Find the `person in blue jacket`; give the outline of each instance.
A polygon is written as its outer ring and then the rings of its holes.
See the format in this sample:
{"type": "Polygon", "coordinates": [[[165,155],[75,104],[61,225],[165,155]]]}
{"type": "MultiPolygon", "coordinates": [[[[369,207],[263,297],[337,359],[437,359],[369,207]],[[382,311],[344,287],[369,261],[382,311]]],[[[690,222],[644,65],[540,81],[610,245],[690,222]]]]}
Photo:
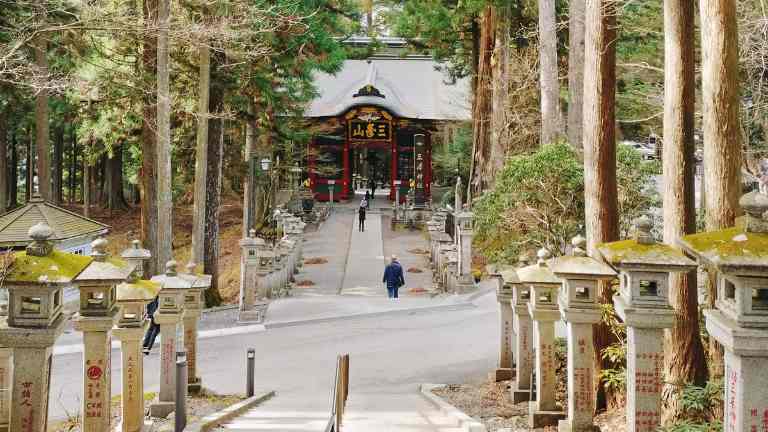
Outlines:
{"type": "Polygon", "coordinates": [[[143,352],[146,356],[149,354],[156,338],[160,331],[160,326],[154,321],[154,315],[158,308],[159,302],[159,297],[155,297],[152,302],[149,303],[146,308],[146,318],[150,320],[150,324],[143,341],[143,352]]]}
{"type": "Polygon", "coordinates": [[[398,289],[405,284],[403,270],[398,260],[396,255],[392,255],[390,264],[387,265],[384,272],[383,281],[386,285],[389,299],[390,298],[398,299],[398,289]]]}

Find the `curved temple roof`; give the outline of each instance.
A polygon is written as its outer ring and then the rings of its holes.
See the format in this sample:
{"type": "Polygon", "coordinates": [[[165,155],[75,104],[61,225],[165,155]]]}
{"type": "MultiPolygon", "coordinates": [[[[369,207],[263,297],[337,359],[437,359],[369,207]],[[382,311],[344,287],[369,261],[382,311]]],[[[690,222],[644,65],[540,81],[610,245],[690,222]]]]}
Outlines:
{"type": "Polygon", "coordinates": [[[29,228],[41,221],[50,226],[54,233],[49,240],[58,241],[89,235],[93,236],[105,234],[109,231],[109,226],[82,216],[43,200],[38,196],[34,196],[27,204],[4,214],[0,216],[0,247],[24,246],[33,240],[28,235],[29,228]]]}
{"type": "Polygon", "coordinates": [[[374,58],[367,60],[347,60],[336,75],[320,73],[315,76],[315,82],[319,95],[310,105],[305,112],[305,117],[329,117],[341,115],[352,107],[360,105],[374,105],[388,110],[397,116],[404,118],[432,120],[447,120],[462,121],[471,119],[470,87],[468,79],[460,79],[453,83],[448,75],[441,70],[445,67],[432,59],[420,57],[400,57],[396,58],[374,58]]]}

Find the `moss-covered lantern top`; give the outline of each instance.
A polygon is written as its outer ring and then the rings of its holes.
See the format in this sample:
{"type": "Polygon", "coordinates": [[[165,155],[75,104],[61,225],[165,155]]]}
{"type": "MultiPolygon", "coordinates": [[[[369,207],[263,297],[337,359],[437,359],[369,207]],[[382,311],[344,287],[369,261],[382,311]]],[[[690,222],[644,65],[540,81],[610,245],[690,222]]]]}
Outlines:
{"type": "Polygon", "coordinates": [[[177,269],[179,264],[174,260],[166,262],[166,270],[164,274],[152,277],[151,281],[157,283],[160,287],[158,309],[159,313],[164,314],[182,314],[184,307],[184,296],[192,287],[192,283],[186,278],[180,276],[177,269]]]}
{"type": "Polygon", "coordinates": [[[80,316],[112,316],[116,310],[116,286],[129,278],[134,269],[135,265],[124,260],[111,257],[107,251],[108,241],[102,237],[91,242],[91,256],[93,260],[75,280],[78,286],[80,294],[80,316]]]}
{"type": "Polygon", "coordinates": [[[683,272],[692,270],[696,268],[696,263],[689,259],[680,251],[665,244],[657,243],[651,235],[652,222],[647,216],[642,216],[635,223],[635,235],[633,239],[601,244],[597,244],[597,249],[607,263],[618,270],[620,274],[620,295],[628,307],[635,308],[666,309],[670,308],[668,301],[668,280],[670,272],[683,272]]]}
{"type": "Polygon", "coordinates": [[[537,263],[517,269],[517,276],[521,284],[530,287],[531,291],[530,298],[530,304],[535,309],[557,310],[556,298],[561,285],[561,280],[552,272],[546,261],[551,257],[550,252],[546,249],[542,248],[537,253],[538,260],[537,263]]]}
{"type": "Polygon", "coordinates": [[[28,235],[34,240],[22,251],[13,253],[12,260],[6,272],[4,283],[9,292],[8,326],[42,328],[51,327],[61,315],[63,304],[63,288],[72,285],[76,277],[81,274],[92,261],[91,257],[63,252],[55,249],[50,239],[54,232],[49,226],[41,222],[29,228],[28,235]]]}
{"type": "Polygon", "coordinates": [[[552,259],[549,264],[552,272],[559,278],[563,280],[563,290],[559,301],[561,308],[567,309],[576,308],[598,309],[596,294],[598,280],[610,280],[616,277],[617,273],[613,268],[587,255],[585,250],[586,240],[583,236],[579,235],[572,239],[572,254],[552,259]]]}
{"type": "Polygon", "coordinates": [[[744,195],[739,201],[746,214],[746,222],[744,228],[729,228],[717,231],[700,233],[684,236],[677,242],[684,250],[697,258],[702,264],[713,267],[718,271],[716,308],[743,327],[768,328],[768,222],[765,217],[768,207],[768,194],[759,190],[744,195]]]}
{"type": "Polygon", "coordinates": [[[160,285],[156,282],[136,278],[136,273],[133,273],[127,282],[122,283],[117,286],[117,303],[120,308],[120,313],[118,323],[119,327],[141,327],[143,323],[143,315],[144,307],[154,299],[158,294],[160,290],[160,285]]]}

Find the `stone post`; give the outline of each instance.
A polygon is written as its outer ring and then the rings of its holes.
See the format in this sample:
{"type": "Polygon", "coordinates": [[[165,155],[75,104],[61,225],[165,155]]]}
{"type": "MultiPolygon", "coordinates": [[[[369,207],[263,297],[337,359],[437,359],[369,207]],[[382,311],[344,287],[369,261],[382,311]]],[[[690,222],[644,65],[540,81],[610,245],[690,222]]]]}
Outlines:
{"type": "Polygon", "coordinates": [[[691,271],[696,265],[679,251],[663,244],[656,243],[651,235],[651,220],[644,216],[636,222],[635,239],[599,245],[598,250],[608,264],[620,271],[620,294],[613,297],[616,314],[623,320],[627,327],[627,432],[652,432],[657,430],[661,419],[661,388],[663,381],[663,347],[664,329],[673,326],[675,312],[668,304],[668,279],[671,272],[691,271]]]}
{"type": "Polygon", "coordinates": [[[742,196],[739,203],[746,213],[745,227],[693,234],[681,238],[678,242],[681,247],[717,273],[717,288],[716,309],[705,310],[706,328],[711,336],[723,345],[725,353],[725,366],[724,431],[729,432],[747,432],[768,430],[768,333],[768,257],[765,253],[765,246],[768,242],[768,183],[768,169],[764,160],[761,164],[761,182],[758,190],[742,196]]]}
{"type": "Polygon", "coordinates": [[[329,193],[329,205],[333,208],[334,198],[335,180],[329,180],[327,181],[329,193]]]}
{"type": "Polygon", "coordinates": [[[533,327],[527,306],[530,299],[530,287],[520,283],[516,273],[512,271],[503,273],[505,284],[512,285],[513,297],[511,304],[513,313],[513,329],[516,336],[514,343],[514,358],[516,362],[515,380],[511,389],[511,397],[514,404],[532,400],[535,396],[532,387],[533,361],[533,327]]]}
{"type": "Polygon", "coordinates": [[[75,280],[79,288],[80,300],[80,310],[73,320],[74,328],[83,333],[84,348],[83,359],[83,379],[82,420],[81,431],[86,432],[100,432],[109,430],[111,423],[111,332],[118,314],[116,294],[116,286],[126,281],[137,266],[124,260],[111,258],[107,252],[107,241],[101,238],[91,242],[92,251],[91,256],[93,260],[75,280]]]}
{"type": "Polygon", "coordinates": [[[9,431],[10,411],[11,389],[12,368],[13,354],[11,349],[7,348],[0,348],[0,431],[9,431]]]}
{"type": "Polygon", "coordinates": [[[561,315],[567,326],[567,419],[559,421],[558,432],[594,432],[596,428],[593,423],[594,405],[594,367],[595,352],[593,344],[593,325],[600,322],[602,313],[597,301],[596,293],[598,288],[598,281],[614,279],[616,272],[608,266],[585,255],[586,239],[580,235],[572,240],[573,250],[572,255],[559,257],[550,262],[550,268],[555,275],[563,280],[562,291],[558,301],[561,315]]]}
{"type": "Polygon", "coordinates": [[[183,336],[187,362],[188,392],[193,394],[201,392],[202,387],[202,380],[197,374],[197,367],[198,324],[201,317],[204,304],[204,292],[211,287],[212,281],[212,275],[197,273],[197,266],[191,261],[186,267],[186,273],[180,274],[180,277],[187,280],[192,286],[184,294],[184,313],[183,318],[184,332],[183,336]]]}
{"type": "Polygon", "coordinates": [[[150,416],[164,418],[175,410],[175,369],[177,345],[183,346],[183,341],[178,340],[180,335],[183,339],[183,333],[179,335],[178,326],[182,323],[184,299],[184,293],[193,286],[189,281],[178,276],[176,261],[169,261],[166,265],[166,274],[153,277],[152,281],[160,284],[159,303],[158,311],[154,314],[154,320],[160,326],[161,348],[160,371],[160,390],[158,400],[150,406],[150,416]]]}
{"type": "Polygon", "coordinates": [[[53,243],[49,240],[53,234],[53,230],[42,222],[30,228],[28,235],[34,240],[26,248],[25,254],[14,252],[15,263],[6,273],[4,283],[9,292],[8,319],[0,322],[0,346],[11,350],[13,360],[9,427],[9,431],[32,432],[47,432],[52,347],[64,329],[65,321],[62,311],[63,288],[72,284],[74,279],[91,263],[92,258],[54,250],[53,243]],[[46,281],[41,281],[39,276],[41,269],[45,269],[46,281]]]}
{"type": "Polygon", "coordinates": [[[240,241],[241,250],[240,293],[240,301],[238,317],[238,322],[262,322],[268,305],[265,293],[262,293],[262,287],[267,283],[265,279],[267,274],[268,259],[264,256],[268,248],[264,240],[255,236],[255,230],[251,229],[248,236],[240,241]]]}
{"type": "Polygon", "coordinates": [[[475,287],[474,275],[472,273],[472,251],[473,229],[473,221],[474,217],[472,213],[468,211],[462,211],[456,215],[457,230],[455,235],[459,238],[458,245],[459,262],[458,277],[458,292],[465,293],[471,290],[475,287]]]}
{"type": "Polygon", "coordinates": [[[499,304],[500,328],[500,344],[498,366],[494,374],[490,377],[495,382],[512,379],[513,373],[513,353],[512,344],[515,338],[513,327],[513,321],[512,302],[513,294],[511,284],[505,284],[502,276],[499,272],[492,275],[497,284],[497,300],[499,304]]]}
{"type": "Polygon", "coordinates": [[[546,249],[541,249],[538,253],[538,263],[519,269],[516,273],[521,284],[528,285],[531,289],[530,299],[528,303],[528,311],[533,321],[533,340],[535,345],[536,399],[529,404],[529,427],[534,428],[554,425],[565,416],[557,405],[555,399],[556,371],[555,358],[555,340],[554,323],[560,319],[560,314],[556,304],[556,300],[561,282],[552,272],[545,261],[551,256],[546,249]]]}
{"type": "Polygon", "coordinates": [[[121,380],[122,385],[121,408],[121,422],[119,428],[120,432],[141,432],[143,428],[144,410],[143,359],[141,350],[144,330],[142,327],[117,327],[113,331],[115,338],[121,342],[121,363],[122,367],[121,380]]]}

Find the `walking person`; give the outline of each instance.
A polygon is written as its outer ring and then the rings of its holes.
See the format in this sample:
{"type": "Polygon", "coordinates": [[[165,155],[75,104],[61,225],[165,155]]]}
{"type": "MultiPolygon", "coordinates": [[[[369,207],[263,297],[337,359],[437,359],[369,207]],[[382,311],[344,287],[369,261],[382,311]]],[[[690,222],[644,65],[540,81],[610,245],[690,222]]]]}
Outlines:
{"type": "Polygon", "coordinates": [[[389,299],[398,299],[398,290],[405,284],[402,266],[400,264],[396,255],[392,255],[390,264],[386,265],[384,273],[383,280],[386,284],[389,299]]]}
{"type": "Polygon", "coordinates": [[[152,302],[147,305],[145,319],[150,319],[150,325],[144,338],[143,343],[143,352],[146,356],[149,354],[156,338],[160,331],[160,326],[154,321],[154,315],[158,309],[159,297],[156,296],[152,302]]]}
{"type": "Polygon", "coordinates": [[[365,224],[367,208],[368,204],[366,200],[364,199],[365,200],[361,201],[360,206],[358,211],[359,229],[360,233],[365,231],[365,224]]]}

